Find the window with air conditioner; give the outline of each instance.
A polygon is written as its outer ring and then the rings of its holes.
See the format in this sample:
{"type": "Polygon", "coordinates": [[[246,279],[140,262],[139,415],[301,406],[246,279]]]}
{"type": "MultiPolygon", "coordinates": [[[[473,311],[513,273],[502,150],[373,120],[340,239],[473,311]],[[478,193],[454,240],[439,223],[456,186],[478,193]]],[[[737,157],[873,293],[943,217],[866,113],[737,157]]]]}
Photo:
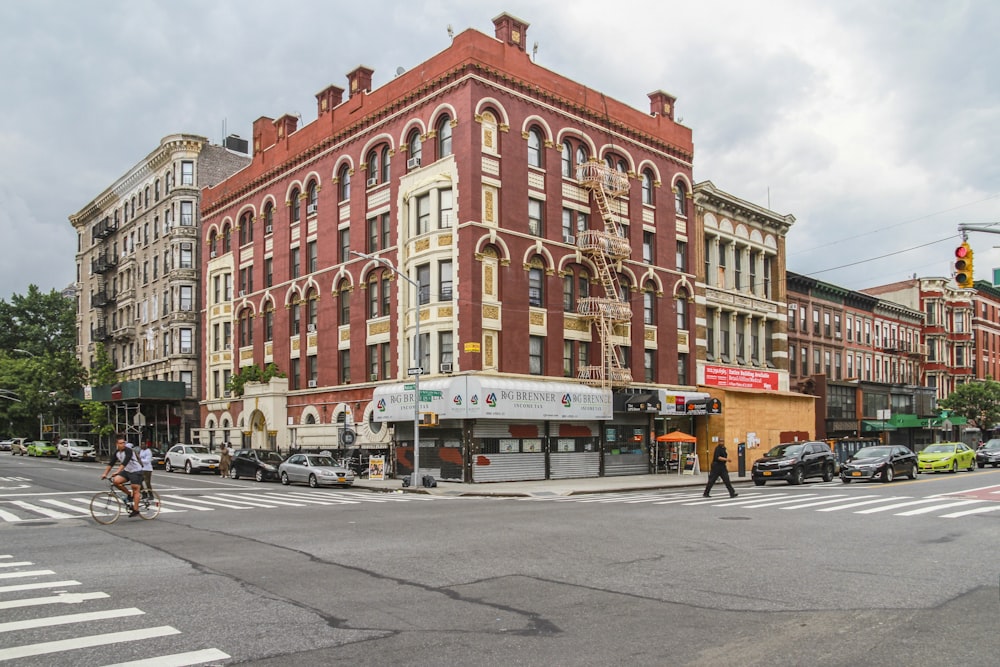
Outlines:
{"type": "Polygon", "coordinates": [[[307,215],[312,215],[316,214],[317,210],[317,204],[308,204],[307,207],[307,215]]]}
{"type": "Polygon", "coordinates": [[[273,231],[273,225],[266,225],[265,228],[265,234],[271,234],[273,231]]]}
{"type": "Polygon", "coordinates": [[[450,373],[453,371],[453,367],[452,363],[448,362],[444,362],[440,364],[440,373],[450,373]]]}
{"type": "Polygon", "coordinates": [[[213,250],[210,253],[210,257],[212,258],[216,258],[217,256],[217,251],[213,250]]]}
{"type": "Polygon", "coordinates": [[[307,325],[307,331],[310,332],[315,332],[316,330],[316,325],[311,323],[307,325]]]}
{"type": "Polygon", "coordinates": [[[371,374],[370,375],[370,381],[374,382],[378,380],[378,375],[377,373],[373,373],[371,374]]]}
{"type": "Polygon", "coordinates": [[[373,187],[377,185],[378,181],[377,177],[373,177],[368,179],[367,180],[367,187],[373,187]]]}
{"type": "Polygon", "coordinates": [[[407,160],[407,169],[419,168],[421,165],[421,157],[412,157],[407,160]]]}
{"type": "Polygon", "coordinates": [[[573,235],[566,234],[568,235],[564,235],[564,242],[568,244],[575,245],[576,241],[576,237],[573,235]]]}
{"type": "Polygon", "coordinates": [[[246,291],[244,290],[239,290],[239,296],[241,297],[245,297],[246,295],[246,291]]]}
{"type": "Polygon", "coordinates": [[[317,386],[317,380],[313,379],[309,379],[307,384],[309,388],[316,388],[317,386]]]}

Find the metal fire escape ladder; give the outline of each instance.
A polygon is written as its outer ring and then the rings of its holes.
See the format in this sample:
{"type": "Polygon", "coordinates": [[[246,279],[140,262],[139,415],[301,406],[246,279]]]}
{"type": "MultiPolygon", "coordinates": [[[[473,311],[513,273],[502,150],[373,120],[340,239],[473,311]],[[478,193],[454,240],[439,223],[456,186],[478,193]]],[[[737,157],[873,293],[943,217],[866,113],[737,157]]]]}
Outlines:
{"type": "Polygon", "coordinates": [[[609,198],[621,196],[630,191],[627,175],[610,168],[600,161],[591,160],[577,167],[577,177],[582,187],[589,189],[604,221],[604,230],[583,230],[577,237],[577,247],[593,262],[605,296],[581,298],[578,302],[578,313],[586,318],[591,319],[599,337],[601,349],[601,365],[584,366],[579,369],[578,377],[591,385],[604,388],[626,386],[632,383],[631,371],[624,366],[622,350],[614,341],[617,326],[630,321],[632,316],[630,303],[622,297],[618,275],[621,261],[630,255],[631,249],[610,206],[609,198]]]}

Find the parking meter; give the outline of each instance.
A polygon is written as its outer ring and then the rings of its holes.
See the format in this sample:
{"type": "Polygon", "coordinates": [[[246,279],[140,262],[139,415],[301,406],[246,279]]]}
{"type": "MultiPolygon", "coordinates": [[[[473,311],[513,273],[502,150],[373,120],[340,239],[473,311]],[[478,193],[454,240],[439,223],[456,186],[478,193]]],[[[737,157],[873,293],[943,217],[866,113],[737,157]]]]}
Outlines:
{"type": "Polygon", "coordinates": [[[742,442],[738,444],[738,477],[746,477],[746,442],[742,442]]]}

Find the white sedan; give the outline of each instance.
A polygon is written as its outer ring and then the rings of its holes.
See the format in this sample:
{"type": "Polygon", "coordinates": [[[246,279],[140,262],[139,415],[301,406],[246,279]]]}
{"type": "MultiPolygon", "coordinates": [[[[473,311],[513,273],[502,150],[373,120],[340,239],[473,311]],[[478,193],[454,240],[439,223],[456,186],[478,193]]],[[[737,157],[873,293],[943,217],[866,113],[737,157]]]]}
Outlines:
{"type": "Polygon", "coordinates": [[[165,455],[165,472],[172,472],[176,470],[182,470],[188,474],[205,471],[218,473],[220,461],[219,455],[212,453],[204,446],[177,444],[170,448],[165,455]]]}
{"type": "Polygon", "coordinates": [[[354,473],[349,469],[338,464],[329,456],[313,454],[294,454],[279,465],[278,471],[281,482],[286,485],[295,482],[308,483],[310,487],[329,485],[351,486],[354,481],[354,473]]]}

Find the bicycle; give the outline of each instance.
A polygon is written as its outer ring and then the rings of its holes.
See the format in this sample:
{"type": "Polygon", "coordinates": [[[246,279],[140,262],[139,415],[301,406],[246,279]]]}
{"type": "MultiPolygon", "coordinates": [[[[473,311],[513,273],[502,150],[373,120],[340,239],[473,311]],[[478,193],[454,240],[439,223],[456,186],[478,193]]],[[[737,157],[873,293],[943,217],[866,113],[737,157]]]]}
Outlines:
{"type": "MultiPolygon", "coordinates": [[[[111,478],[108,478],[109,490],[96,493],[90,501],[90,511],[95,521],[103,525],[108,525],[116,522],[124,510],[130,511],[132,504],[132,498],[119,490],[113,483],[111,478]]],[[[160,512],[161,502],[159,495],[154,491],[141,490],[140,494],[139,509],[139,516],[144,519],[149,520],[156,518],[160,512]]]]}

